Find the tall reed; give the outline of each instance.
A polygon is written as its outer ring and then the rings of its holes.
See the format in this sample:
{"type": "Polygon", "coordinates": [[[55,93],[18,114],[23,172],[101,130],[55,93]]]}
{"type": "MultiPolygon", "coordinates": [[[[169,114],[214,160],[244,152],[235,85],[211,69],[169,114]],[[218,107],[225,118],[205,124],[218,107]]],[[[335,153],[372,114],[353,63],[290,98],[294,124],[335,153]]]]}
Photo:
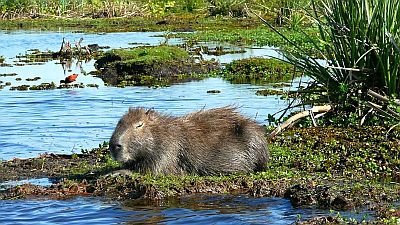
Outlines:
{"type": "MultiPolygon", "coordinates": [[[[322,63],[314,57],[310,57],[306,51],[284,36],[281,36],[297,48],[295,52],[286,53],[288,61],[301,69],[309,76],[318,82],[328,93],[329,100],[338,103],[342,102],[343,97],[350,96],[368,89],[376,89],[389,96],[399,96],[400,90],[400,1],[396,0],[321,0],[319,4],[315,4],[315,0],[312,0],[313,10],[312,15],[315,20],[319,30],[319,39],[310,39],[318,53],[319,58],[323,59],[325,63],[322,63]]],[[[266,23],[277,32],[272,26],[266,23]]]]}

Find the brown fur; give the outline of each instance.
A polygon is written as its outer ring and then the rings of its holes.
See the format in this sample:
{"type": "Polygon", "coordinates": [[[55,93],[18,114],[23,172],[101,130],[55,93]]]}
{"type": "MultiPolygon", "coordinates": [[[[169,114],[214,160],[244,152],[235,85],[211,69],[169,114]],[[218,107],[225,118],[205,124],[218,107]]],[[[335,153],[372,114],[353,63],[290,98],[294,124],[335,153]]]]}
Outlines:
{"type": "Polygon", "coordinates": [[[143,108],[131,108],[120,120],[110,140],[110,150],[113,158],[124,163],[131,169],[141,172],[149,172],[155,174],[188,174],[209,175],[226,174],[240,172],[250,172],[262,170],[266,165],[268,158],[268,151],[263,129],[253,121],[240,115],[232,106],[207,110],[203,110],[180,117],[174,117],[161,114],[152,110],[147,110],[143,108]]]}

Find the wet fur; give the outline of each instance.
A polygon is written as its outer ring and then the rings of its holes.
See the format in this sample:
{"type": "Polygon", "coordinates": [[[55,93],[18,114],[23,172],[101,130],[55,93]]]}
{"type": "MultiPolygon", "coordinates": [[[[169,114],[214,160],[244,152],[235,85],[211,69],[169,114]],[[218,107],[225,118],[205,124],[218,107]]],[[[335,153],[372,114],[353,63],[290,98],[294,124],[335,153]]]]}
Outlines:
{"type": "Polygon", "coordinates": [[[113,158],[124,163],[129,168],[141,172],[149,172],[155,174],[191,174],[206,175],[227,174],[239,172],[245,173],[263,170],[268,160],[268,151],[263,129],[253,121],[240,115],[233,106],[207,110],[203,110],[180,117],[175,117],[162,114],[155,111],[142,108],[131,108],[120,120],[110,140],[110,150],[113,158]]]}

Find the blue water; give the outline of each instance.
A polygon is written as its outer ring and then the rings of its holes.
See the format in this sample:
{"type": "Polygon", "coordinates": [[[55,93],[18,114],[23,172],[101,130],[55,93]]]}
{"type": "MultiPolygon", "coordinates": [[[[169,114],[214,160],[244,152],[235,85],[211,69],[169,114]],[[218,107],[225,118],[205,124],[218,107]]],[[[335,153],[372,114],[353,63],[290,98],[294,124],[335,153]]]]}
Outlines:
{"type": "MultiPolygon", "coordinates": [[[[326,215],[336,215],[335,212],[331,212],[327,210],[303,209],[293,208],[288,200],[277,198],[254,198],[246,196],[218,195],[201,195],[194,197],[185,197],[179,200],[172,202],[165,201],[159,202],[136,203],[135,201],[121,203],[107,201],[96,198],[78,198],[71,200],[55,201],[57,200],[46,200],[40,201],[30,200],[0,201],[0,218],[1,224],[31,224],[44,225],[63,224],[67,225],[78,224],[98,224],[100,225],[117,224],[202,224],[206,225],[213,224],[274,224],[278,225],[291,224],[299,218],[303,219],[326,215]]],[[[360,220],[365,214],[353,214],[360,220]]],[[[349,214],[345,212],[341,212],[342,217],[349,214]]]]}
{"type": "MultiPolygon", "coordinates": [[[[152,107],[159,111],[174,115],[181,115],[196,110],[231,105],[240,106],[240,112],[262,124],[266,124],[267,116],[285,107],[287,103],[276,96],[264,97],[255,95],[256,91],[266,87],[251,85],[233,85],[219,78],[215,78],[175,85],[165,88],[130,87],[124,88],[106,87],[99,78],[83,74],[94,70],[94,61],[82,62],[74,61],[66,68],[61,66],[58,61],[53,60],[40,65],[27,65],[19,63],[15,56],[25,54],[27,50],[34,49],[58,51],[63,37],[72,42],[84,38],[83,45],[96,43],[114,48],[131,47],[130,43],[157,45],[165,39],[156,36],[161,32],[139,33],[83,34],[60,30],[59,32],[41,31],[0,31],[0,55],[5,56],[10,67],[0,67],[0,73],[17,73],[16,77],[0,77],[0,81],[11,82],[12,86],[24,84],[39,84],[43,82],[57,82],[70,73],[79,73],[78,81],[87,84],[91,83],[98,84],[100,88],[68,89],[41,91],[11,91],[6,88],[0,91],[0,159],[7,160],[15,157],[22,158],[34,157],[46,152],[69,154],[96,147],[101,143],[108,140],[119,118],[131,107],[139,106],[152,107]],[[208,94],[207,90],[220,90],[221,94],[208,94]],[[37,81],[24,81],[37,76],[42,78],[37,81]]],[[[187,197],[171,202],[167,200],[155,203],[140,201],[124,202],[112,202],[99,198],[76,198],[61,201],[51,200],[22,200],[0,201],[0,224],[144,224],[278,224],[289,224],[295,221],[298,217],[307,218],[319,215],[328,215],[329,211],[309,209],[294,209],[288,200],[277,198],[253,198],[246,196],[216,195],[201,195],[192,197],[187,197]]],[[[277,52],[269,47],[254,49],[248,48],[246,53],[215,57],[222,62],[253,56],[278,56],[277,52]]],[[[18,182],[7,182],[0,185],[0,190],[15,185],[28,182],[40,185],[50,185],[47,179],[29,179],[18,182]]],[[[171,39],[169,44],[179,43],[183,40],[171,39]]]]}
{"type": "Polygon", "coordinates": [[[268,97],[256,96],[255,92],[264,87],[249,85],[233,85],[218,78],[212,78],[203,81],[186,83],[165,88],[154,89],[145,87],[123,88],[106,87],[77,89],[64,89],[45,91],[0,91],[0,143],[0,158],[4,159],[32,157],[44,152],[63,153],[81,152],[81,150],[96,147],[101,143],[108,140],[119,118],[131,107],[139,106],[152,107],[158,111],[174,115],[182,115],[186,113],[204,108],[210,108],[228,105],[239,105],[242,113],[257,120],[261,124],[266,123],[267,115],[285,106],[286,102],[275,96],[268,97]],[[219,89],[221,94],[207,94],[210,89],[219,89]]]}
{"type": "MultiPolygon", "coordinates": [[[[41,65],[31,65],[21,62],[14,56],[24,54],[30,49],[50,50],[55,51],[59,49],[63,37],[73,43],[83,37],[82,45],[97,43],[115,48],[123,48],[133,46],[129,43],[137,43],[149,45],[156,45],[163,41],[162,32],[138,32],[95,34],[89,34],[68,32],[32,31],[0,31],[0,55],[6,56],[6,62],[12,67],[0,67],[0,74],[16,73],[17,76],[0,77],[0,81],[11,82],[11,86],[18,86],[23,84],[36,85],[42,83],[58,82],[70,73],[79,73],[78,82],[85,84],[97,84],[100,88],[69,89],[42,91],[10,91],[8,86],[0,91],[0,159],[22,158],[33,157],[45,152],[62,153],[71,153],[95,147],[100,143],[108,140],[118,119],[131,107],[139,106],[152,107],[157,110],[174,115],[179,115],[204,108],[218,107],[233,104],[241,107],[240,111],[246,115],[256,119],[260,124],[264,124],[268,114],[273,113],[278,109],[285,107],[286,103],[276,97],[263,97],[254,95],[256,91],[266,87],[249,85],[234,85],[217,78],[213,78],[198,82],[193,82],[156,89],[144,87],[134,87],[124,88],[106,87],[101,79],[85,74],[94,70],[94,60],[86,61],[73,60],[67,67],[62,65],[56,60],[52,60],[41,65]],[[207,94],[207,90],[220,90],[221,94],[207,94]],[[41,77],[36,81],[26,81],[26,78],[41,77]]],[[[266,47],[256,49],[248,48],[246,53],[234,54],[217,57],[217,59],[226,62],[236,59],[254,56],[265,56],[278,55],[274,49],[266,47]]],[[[182,43],[181,39],[170,39],[168,43],[173,44],[182,43]]]]}

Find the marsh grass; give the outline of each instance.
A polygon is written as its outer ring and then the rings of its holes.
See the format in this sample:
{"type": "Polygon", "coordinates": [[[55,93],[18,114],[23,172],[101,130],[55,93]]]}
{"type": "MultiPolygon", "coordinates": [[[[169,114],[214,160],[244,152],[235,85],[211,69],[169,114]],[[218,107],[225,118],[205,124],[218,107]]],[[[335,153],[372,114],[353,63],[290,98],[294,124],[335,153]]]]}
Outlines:
{"type": "Polygon", "coordinates": [[[245,7],[245,3],[251,5],[260,12],[269,17],[275,17],[281,9],[289,9],[298,5],[309,4],[310,0],[268,0],[194,0],[185,1],[183,0],[151,0],[149,1],[139,0],[48,0],[0,0],[0,19],[28,18],[47,17],[92,17],[97,18],[148,16],[157,17],[173,14],[186,13],[213,16],[248,17],[245,7]]]}
{"type": "Polygon", "coordinates": [[[120,17],[144,15],[146,11],[144,3],[140,1],[118,0],[12,0],[0,0],[0,18],[5,19],[10,19],[30,17],[30,18],[45,17],[82,17],[87,16],[96,18],[97,17],[120,17]]]}
{"type": "Polygon", "coordinates": [[[400,27],[400,2],[396,0],[350,0],[346,1],[336,0],[324,0],[317,4],[312,0],[312,15],[319,30],[317,38],[308,36],[311,43],[322,60],[310,56],[304,48],[289,38],[264,20],[265,24],[271,28],[293,47],[294,51],[285,53],[288,62],[295,65],[316,81],[313,87],[317,86],[325,92],[317,99],[324,103],[328,102],[337,106],[341,106],[346,109],[356,110],[357,106],[371,99],[366,95],[369,89],[377,90],[381,93],[390,97],[397,97],[400,93],[400,53],[399,49],[400,39],[399,33],[400,27]]]}

